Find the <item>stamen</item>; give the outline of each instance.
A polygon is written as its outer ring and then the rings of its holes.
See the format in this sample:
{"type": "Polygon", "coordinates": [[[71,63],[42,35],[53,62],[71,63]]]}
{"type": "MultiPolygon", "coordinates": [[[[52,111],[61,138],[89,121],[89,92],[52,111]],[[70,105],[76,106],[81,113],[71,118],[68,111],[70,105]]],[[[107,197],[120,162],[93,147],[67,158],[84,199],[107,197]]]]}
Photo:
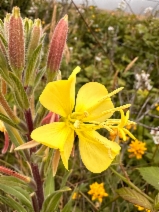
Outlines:
{"type": "Polygon", "coordinates": [[[109,98],[114,95],[121,91],[124,87],[121,87],[108,94],[98,101],[100,103],[106,99],[109,98]]]}
{"type": "Polygon", "coordinates": [[[95,103],[97,104],[95,104],[91,107],[88,109],[91,110],[95,108],[104,101],[114,95],[121,91],[124,87],[121,87],[117,89],[103,97],[99,100],[95,103]]]}
{"type": "Polygon", "coordinates": [[[136,139],[132,134],[130,131],[125,128],[123,128],[123,131],[127,134],[134,140],[136,140],[136,139]]]}
{"type": "Polygon", "coordinates": [[[132,104],[128,104],[118,107],[108,110],[104,111],[100,114],[97,116],[92,117],[93,119],[97,119],[107,114],[118,111],[122,111],[121,110],[129,108],[131,105],[132,104]]]}
{"type": "Polygon", "coordinates": [[[77,119],[74,123],[74,127],[77,129],[81,128],[80,127],[80,121],[78,120],[77,119]]]}

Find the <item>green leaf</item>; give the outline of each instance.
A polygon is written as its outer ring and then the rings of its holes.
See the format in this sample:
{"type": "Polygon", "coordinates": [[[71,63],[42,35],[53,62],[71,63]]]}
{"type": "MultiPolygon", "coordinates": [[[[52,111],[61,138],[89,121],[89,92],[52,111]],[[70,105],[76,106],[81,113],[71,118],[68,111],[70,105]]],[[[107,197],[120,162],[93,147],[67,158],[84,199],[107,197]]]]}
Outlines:
{"type": "Polygon", "coordinates": [[[119,196],[120,196],[127,201],[128,201],[135,205],[138,205],[145,208],[146,209],[152,210],[152,206],[150,202],[143,196],[137,192],[135,190],[128,187],[123,187],[125,188],[118,189],[117,192],[119,196]]]}
{"type": "Polygon", "coordinates": [[[15,146],[16,147],[20,146],[20,145],[25,143],[19,133],[16,129],[12,127],[7,124],[5,124],[6,129],[8,133],[9,137],[11,141],[15,146]]]}
{"type": "Polygon", "coordinates": [[[11,208],[17,211],[18,212],[27,212],[21,204],[16,201],[10,196],[4,197],[5,196],[0,196],[0,201],[4,203],[4,205],[7,205],[11,208]]]}
{"type": "Polygon", "coordinates": [[[16,99],[19,104],[21,108],[26,109],[30,108],[29,107],[29,102],[25,91],[22,84],[18,78],[19,77],[16,77],[14,73],[10,72],[9,74],[11,79],[14,86],[14,92],[16,99]]]}
{"type": "Polygon", "coordinates": [[[54,179],[52,171],[52,169],[50,169],[45,181],[45,185],[44,189],[45,197],[49,196],[51,193],[55,191],[54,179]]]}
{"type": "Polygon", "coordinates": [[[0,32],[0,38],[4,46],[7,47],[8,45],[6,40],[0,32]]]}
{"type": "Polygon", "coordinates": [[[19,129],[15,123],[13,122],[11,121],[13,120],[11,120],[6,116],[1,113],[0,114],[0,120],[1,120],[6,123],[10,125],[15,128],[19,129]]]}
{"type": "Polygon", "coordinates": [[[141,175],[146,182],[151,185],[158,190],[159,190],[159,167],[144,167],[142,168],[138,168],[139,171],[141,175]]]}
{"type": "Polygon", "coordinates": [[[68,187],[64,187],[64,188],[54,192],[46,198],[43,204],[42,210],[41,212],[51,211],[55,211],[58,207],[59,203],[62,193],[70,190],[70,188],[68,187]]]}
{"type": "Polygon", "coordinates": [[[33,92],[34,92],[36,88],[39,84],[41,80],[41,79],[44,74],[46,70],[46,67],[42,68],[36,75],[36,79],[35,77],[34,84],[35,85],[32,85],[33,83],[31,82],[31,87],[30,84],[27,89],[27,93],[29,97],[33,92]]]}
{"type": "Polygon", "coordinates": [[[46,67],[45,67],[41,69],[36,76],[34,83],[33,91],[34,90],[35,90],[37,86],[38,86],[40,81],[46,70],[46,67]]]}
{"type": "Polygon", "coordinates": [[[0,184],[4,185],[2,184],[13,187],[16,186],[16,187],[18,186],[25,189],[26,190],[30,191],[31,193],[32,191],[28,185],[28,184],[21,180],[16,178],[17,177],[9,176],[2,176],[4,175],[0,176],[0,184]]]}
{"type": "Polygon", "coordinates": [[[32,55],[30,60],[28,61],[28,65],[25,71],[25,81],[24,85],[27,86],[28,86],[28,85],[34,74],[36,70],[36,66],[39,56],[40,58],[40,53],[42,48],[42,44],[40,44],[34,51],[32,55]]]}
{"type": "Polygon", "coordinates": [[[67,171],[66,172],[65,176],[64,176],[61,184],[61,188],[64,187],[69,177],[72,172],[72,168],[71,170],[67,171]]]}
{"type": "MultiPolygon", "coordinates": [[[[6,84],[7,82],[9,86],[11,86],[11,82],[9,76],[8,71],[5,69],[0,68],[0,74],[2,78],[6,81],[6,84]]],[[[1,59],[0,61],[1,63],[1,59]]]]}
{"type": "Polygon", "coordinates": [[[158,193],[155,198],[154,204],[154,208],[158,210],[159,208],[159,193],[158,193]]]}
{"type": "Polygon", "coordinates": [[[23,189],[17,188],[19,187],[14,187],[14,188],[10,186],[0,184],[0,190],[1,190],[6,193],[12,195],[18,199],[21,203],[28,207],[29,207],[30,211],[33,211],[30,198],[29,194],[23,189]]]}

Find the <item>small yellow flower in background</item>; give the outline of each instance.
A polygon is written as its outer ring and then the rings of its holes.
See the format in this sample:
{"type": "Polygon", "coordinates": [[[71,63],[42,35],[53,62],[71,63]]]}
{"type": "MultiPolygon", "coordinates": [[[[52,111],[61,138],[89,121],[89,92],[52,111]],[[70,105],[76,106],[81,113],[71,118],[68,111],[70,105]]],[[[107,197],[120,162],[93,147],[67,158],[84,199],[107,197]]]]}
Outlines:
{"type": "Polygon", "coordinates": [[[148,209],[145,209],[145,208],[138,205],[134,205],[136,208],[137,206],[138,211],[142,211],[145,210],[147,212],[152,212],[148,209]]]}
{"type": "Polygon", "coordinates": [[[127,112],[125,116],[123,110],[131,106],[128,104],[115,108],[110,98],[124,88],[120,88],[108,94],[107,89],[102,84],[95,82],[91,82],[87,83],[81,87],[77,95],[75,107],[75,92],[76,74],[81,70],[78,66],[67,80],[60,80],[48,83],[46,86],[39,99],[42,105],[49,110],[61,116],[59,122],[49,123],[34,130],[31,135],[32,139],[51,148],[59,149],[62,161],[66,169],[68,169],[68,162],[73,146],[75,135],[78,135],[79,139],[79,145],[80,155],[83,162],[87,169],[94,173],[99,173],[108,168],[120,150],[120,146],[115,142],[109,140],[99,134],[96,130],[103,128],[110,132],[117,129],[122,135],[124,141],[127,133],[132,139],[136,139],[125,127],[126,125],[134,123],[129,120],[129,112],[127,112]],[[115,111],[119,111],[121,114],[121,119],[109,119],[115,111]]]}
{"type": "Polygon", "coordinates": [[[157,105],[156,110],[159,111],[159,106],[158,107],[157,105]]]}
{"type": "Polygon", "coordinates": [[[92,200],[97,200],[101,203],[103,199],[103,197],[105,197],[109,195],[105,192],[104,183],[97,184],[99,183],[96,182],[90,185],[90,191],[89,189],[88,194],[92,196],[92,200]]]}
{"type": "Polygon", "coordinates": [[[131,157],[136,157],[137,159],[141,159],[143,154],[144,154],[147,149],[146,146],[145,148],[146,143],[136,140],[134,142],[133,140],[129,146],[128,152],[132,153],[128,156],[131,157]]]}
{"type": "Polygon", "coordinates": [[[82,196],[77,192],[74,192],[72,196],[72,198],[73,200],[78,199],[82,196]]]}

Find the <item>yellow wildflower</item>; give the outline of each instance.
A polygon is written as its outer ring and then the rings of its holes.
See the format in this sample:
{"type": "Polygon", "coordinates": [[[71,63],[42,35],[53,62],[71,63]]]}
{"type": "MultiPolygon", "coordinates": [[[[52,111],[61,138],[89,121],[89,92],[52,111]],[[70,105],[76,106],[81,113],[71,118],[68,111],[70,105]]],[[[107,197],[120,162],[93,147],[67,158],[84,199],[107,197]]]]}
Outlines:
{"type": "Polygon", "coordinates": [[[137,206],[138,211],[142,211],[145,210],[147,212],[151,212],[151,210],[147,209],[145,209],[145,208],[138,205],[134,205],[136,208],[137,206]]]}
{"type": "Polygon", "coordinates": [[[159,106],[158,107],[157,105],[156,110],[159,111],[159,106]]]}
{"type": "Polygon", "coordinates": [[[136,140],[134,142],[133,140],[129,146],[128,152],[132,153],[128,156],[131,157],[136,157],[137,159],[141,159],[143,154],[144,154],[147,149],[146,146],[145,148],[146,143],[136,140]]]}
{"type": "Polygon", "coordinates": [[[106,88],[102,84],[95,82],[87,83],[81,87],[77,95],[76,102],[76,107],[75,104],[75,90],[76,74],[81,70],[78,66],[67,80],[60,80],[53,82],[47,84],[39,99],[42,105],[49,110],[61,116],[59,122],[49,123],[34,130],[31,135],[32,139],[54,149],[59,149],[63,163],[66,169],[68,169],[68,162],[73,146],[75,134],[77,134],[79,138],[79,146],[81,158],[87,169],[95,173],[99,173],[108,168],[117,154],[119,154],[120,146],[115,142],[110,141],[106,138],[100,135],[96,130],[101,128],[105,128],[109,131],[116,129],[121,132],[124,140],[127,134],[134,138],[132,134],[126,129],[124,127],[132,122],[128,120],[129,116],[129,111],[125,116],[122,110],[129,107],[131,105],[126,105],[115,108],[110,98],[113,95],[119,92],[122,88],[116,90],[109,94],[106,88]],[[121,119],[109,119],[115,111],[120,111],[121,115],[121,119]],[[72,111],[75,106],[75,112],[72,111]]]}
{"type": "Polygon", "coordinates": [[[78,199],[82,196],[77,192],[74,192],[72,196],[72,198],[73,200],[78,199]]]}
{"type": "Polygon", "coordinates": [[[96,182],[90,185],[90,191],[89,189],[88,194],[92,196],[92,200],[97,200],[101,203],[103,199],[103,197],[109,196],[108,195],[105,191],[104,187],[104,183],[97,184],[99,183],[96,182]]]}

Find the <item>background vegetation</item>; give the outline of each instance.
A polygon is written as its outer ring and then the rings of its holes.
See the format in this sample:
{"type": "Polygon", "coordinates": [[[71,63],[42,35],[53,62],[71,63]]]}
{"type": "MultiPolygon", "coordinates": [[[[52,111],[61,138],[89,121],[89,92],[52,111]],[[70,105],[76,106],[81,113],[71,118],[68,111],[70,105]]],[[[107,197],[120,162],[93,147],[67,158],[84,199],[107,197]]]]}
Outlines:
{"type": "MultiPolygon", "coordinates": [[[[125,178],[123,179],[115,174],[109,169],[100,174],[93,174],[87,171],[83,166],[79,157],[78,151],[76,151],[74,157],[70,161],[70,168],[74,170],[69,177],[67,185],[72,188],[72,191],[64,193],[59,206],[59,212],[69,200],[69,206],[67,211],[83,212],[90,211],[97,211],[106,212],[111,211],[126,212],[137,211],[137,209],[129,198],[125,198],[123,193],[117,192],[117,190],[131,184],[126,181],[131,181],[153,200],[155,199],[154,207],[158,210],[159,206],[158,196],[159,182],[159,158],[158,143],[155,145],[154,140],[159,142],[159,127],[159,79],[159,19],[150,13],[143,17],[132,14],[125,14],[122,10],[110,11],[102,11],[93,6],[89,6],[84,5],[77,8],[75,4],[58,3],[54,3],[50,1],[34,0],[23,1],[13,0],[14,1],[0,0],[0,7],[1,11],[0,16],[2,20],[7,12],[11,12],[13,6],[19,6],[23,17],[38,18],[42,19],[43,28],[46,33],[45,43],[49,43],[49,39],[56,22],[67,12],[69,19],[69,31],[68,38],[61,67],[62,78],[67,78],[75,67],[78,65],[83,69],[77,77],[77,91],[85,82],[96,81],[105,85],[110,92],[119,87],[123,86],[125,89],[113,98],[113,103],[117,106],[127,103],[132,103],[130,119],[137,123],[136,129],[132,128],[133,135],[140,141],[144,142],[147,149],[142,155],[141,160],[135,157],[129,158],[130,154],[128,150],[131,139],[128,138],[126,142],[121,142],[122,150],[120,155],[112,165],[115,170],[125,178]],[[88,195],[89,187],[93,182],[103,183],[109,197],[104,197],[101,205],[96,201],[92,201],[90,195],[88,195]],[[73,191],[81,194],[75,198],[72,198],[73,191]],[[148,167],[152,169],[140,169],[140,168],[148,167]]],[[[1,156],[0,163],[4,165],[11,162],[13,167],[18,168],[20,163],[23,167],[25,162],[15,160],[15,152],[7,152],[7,154],[1,156]]],[[[60,187],[61,180],[66,171],[61,163],[58,169],[57,175],[55,179],[55,191],[60,187]]],[[[0,209],[8,211],[12,210],[0,203],[0,209]]],[[[134,199],[140,199],[139,203],[147,201],[134,194],[134,199]]],[[[3,132],[1,138],[1,148],[3,148],[3,132]]],[[[37,90],[37,100],[41,90],[37,90]]],[[[45,83],[45,75],[42,82],[45,83]]],[[[111,135],[106,134],[107,138],[111,135]]]]}

